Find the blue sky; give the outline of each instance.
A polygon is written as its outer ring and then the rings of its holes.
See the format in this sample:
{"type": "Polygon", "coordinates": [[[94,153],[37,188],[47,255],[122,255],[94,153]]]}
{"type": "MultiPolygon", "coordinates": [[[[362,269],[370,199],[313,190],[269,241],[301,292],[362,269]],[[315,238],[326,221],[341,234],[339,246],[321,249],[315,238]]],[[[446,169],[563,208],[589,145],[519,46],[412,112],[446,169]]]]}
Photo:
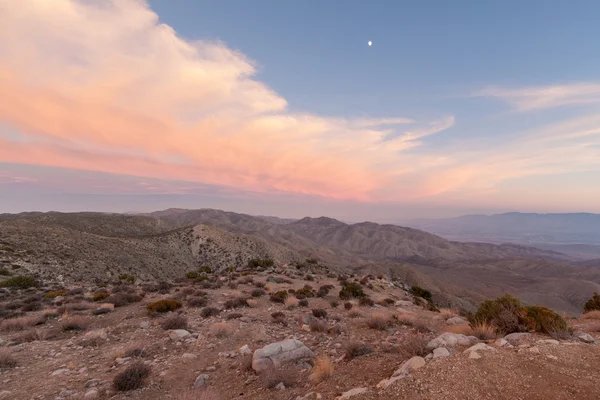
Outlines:
{"type": "Polygon", "coordinates": [[[597,23],[600,3],[591,1],[418,2],[382,1],[291,1],[111,0],[101,4],[76,0],[56,0],[52,9],[30,1],[12,3],[2,19],[12,36],[0,44],[0,84],[4,83],[3,96],[15,100],[0,108],[0,211],[103,209],[109,211],[142,211],[170,207],[211,207],[282,216],[329,215],[350,220],[394,220],[412,216],[447,216],[475,212],[527,211],[552,212],[600,211],[600,30],[597,23]]]}

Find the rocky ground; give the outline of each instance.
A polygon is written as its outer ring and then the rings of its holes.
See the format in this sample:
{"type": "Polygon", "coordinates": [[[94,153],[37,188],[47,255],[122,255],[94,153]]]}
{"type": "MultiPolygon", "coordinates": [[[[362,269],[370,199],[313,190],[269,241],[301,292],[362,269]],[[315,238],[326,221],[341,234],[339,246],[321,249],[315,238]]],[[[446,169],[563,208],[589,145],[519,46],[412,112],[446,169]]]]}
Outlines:
{"type": "Polygon", "coordinates": [[[537,334],[514,334],[504,338],[478,339],[455,310],[430,311],[414,304],[413,298],[401,284],[377,278],[348,277],[348,281],[361,280],[363,289],[375,304],[354,298],[340,301],[340,279],[328,271],[313,269],[310,274],[295,267],[284,267],[217,277],[205,281],[187,280],[172,284],[129,284],[61,288],[48,282],[41,288],[5,289],[0,296],[0,399],[204,399],[281,399],[285,400],[336,399],[597,399],[600,392],[600,348],[597,343],[600,321],[595,319],[568,319],[576,335],[558,340],[537,334]],[[149,313],[147,306],[158,300],[177,300],[183,306],[175,311],[149,313]],[[296,292],[281,303],[272,294],[292,289],[296,292]],[[130,375],[118,378],[126,370],[130,375]]]}

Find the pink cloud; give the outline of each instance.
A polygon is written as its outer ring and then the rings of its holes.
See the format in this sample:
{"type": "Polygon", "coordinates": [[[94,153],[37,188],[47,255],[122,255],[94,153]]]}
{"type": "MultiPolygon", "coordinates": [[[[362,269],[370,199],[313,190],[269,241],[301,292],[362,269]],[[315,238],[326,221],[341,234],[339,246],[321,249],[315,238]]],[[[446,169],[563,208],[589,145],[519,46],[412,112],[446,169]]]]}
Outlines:
{"type": "Polygon", "coordinates": [[[1,25],[0,97],[11,101],[0,102],[0,118],[22,133],[27,141],[13,142],[0,138],[0,161],[35,164],[222,185],[263,192],[287,192],[343,199],[371,200],[419,195],[420,191],[407,188],[397,191],[388,190],[407,172],[407,164],[417,169],[422,161],[401,152],[421,145],[417,140],[450,128],[454,123],[454,117],[420,123],[409,118],[357,119],[329,118],[289,111],[286,100],[254,78],[255,65],[243,55],[218,42],[184,41],[170,27],[161,23],[144,2],[136,0],[113,0],[100,3],[74,0],[24,1],[4,5],[1,25]],[[393,128],[408,125],[406,130],[390,137],[393,128]]]}

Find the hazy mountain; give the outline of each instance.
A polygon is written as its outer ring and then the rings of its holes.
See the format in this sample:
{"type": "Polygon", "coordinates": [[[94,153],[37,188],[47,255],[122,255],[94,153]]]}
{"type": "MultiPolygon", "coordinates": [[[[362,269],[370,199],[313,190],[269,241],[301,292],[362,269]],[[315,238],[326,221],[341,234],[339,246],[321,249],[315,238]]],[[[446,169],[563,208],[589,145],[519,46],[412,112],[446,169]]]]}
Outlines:
{"type": "Polygon", "coordinates": [[[510,242],[532,244],[585,244],[600,245],[600,214],[581,213],[561,214],[509,213],[492,215],[469,215],[455,218],[439,219],[418,219],[406,221],[406,225],[425,230],[454,240],[469,241],[484,241],[494,243],[510,242]]]}

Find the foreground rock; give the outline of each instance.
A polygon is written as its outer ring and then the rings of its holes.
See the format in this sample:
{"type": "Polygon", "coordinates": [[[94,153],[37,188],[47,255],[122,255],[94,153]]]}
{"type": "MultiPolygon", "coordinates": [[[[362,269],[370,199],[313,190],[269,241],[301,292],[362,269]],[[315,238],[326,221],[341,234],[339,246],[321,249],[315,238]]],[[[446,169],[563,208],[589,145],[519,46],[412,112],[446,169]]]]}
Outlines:
{"type": "Polygon", "coordinates": [[[461,334],[457,334],[446,332],[432,340],[427,344],[427,349],[435,349],[439,347],[453,347],[458,345],[461,346],[469,346],[473,342],[477,341],[477,338],[473,337],[468,337],[461,334]]]}
{"type": "Polygon", "coordinates": [[[344,400],[360,394],[366,393],[369,390],[366,388],[355,388],[345,392],[340,396],[335,399],[337,400],[344,400]]]}
{"type": "Polygon", "coordinates": [[[393,383],[408,376],[411,372],[424,366],[425,366],[426,362],[424,358],[417,356],[415,356],[403,363],[399,369],[397,369],[389,379],[385,379],[381,381],[377,384],[377,388],[385,389],[393,383]]]}
{"type": "Polygon", "coordinates": [[[295,361],[314,358],[315,354],[299,340],[293,339],[287,339],[282,341],[273,343],[255,351],[253,355],[252,367],[255,371],[260,372],[270,368],[278,366],[285,362],[295,361]]]}
{"type": "Polygon", "coordinates": [[[594,343],[596,342],[594,338],[590,335],[586,333],[580,333],[576,334],[576,336],[579,340],[585,343],[594,343]]]}

